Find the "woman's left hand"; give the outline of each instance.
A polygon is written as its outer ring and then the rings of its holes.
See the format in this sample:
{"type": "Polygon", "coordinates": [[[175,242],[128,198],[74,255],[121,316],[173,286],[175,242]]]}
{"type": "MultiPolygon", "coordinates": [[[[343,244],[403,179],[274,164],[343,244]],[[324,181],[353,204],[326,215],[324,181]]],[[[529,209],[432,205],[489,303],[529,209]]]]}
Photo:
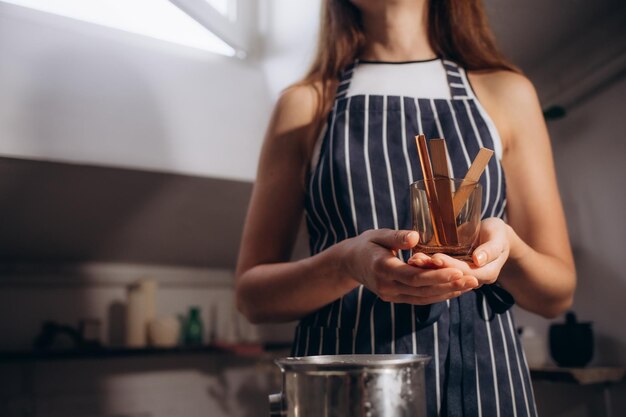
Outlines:
{"type": "Polygon", "coordinates": [[[464,262],[441,253],[437,253],[430,257],[422,253],[417,253],[408,260],[408,264],[424,268],[424,267],[443,268],[451,267],[460,269],[464,274],[475,277],[478,281],[479,285],[492,284],[497,280],[501,270],[508,258],[510,249],[509,236],[509,226],[500,219],[494,217],[482,220],[478,241],[478,245],[472,255],[473,263],[464,262]]]}

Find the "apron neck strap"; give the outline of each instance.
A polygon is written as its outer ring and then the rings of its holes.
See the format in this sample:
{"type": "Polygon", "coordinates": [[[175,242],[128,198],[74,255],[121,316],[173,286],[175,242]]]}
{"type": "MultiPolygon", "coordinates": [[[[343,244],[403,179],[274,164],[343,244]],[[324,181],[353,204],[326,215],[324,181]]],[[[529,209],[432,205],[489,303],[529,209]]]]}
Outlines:
{"type": "Polygon", "coordinates": [[[335,95],[335,101],[339,100],[345,97],[349,88],[352,77],[354,70],[358,65],[358,59],[357,59],[345,68],[344,69],[341,74],[339,80],[335,95]]]}
{"type": "Polygon", "coordinates": [[[451,61],[442,58],[442,64],[446,72],[446,76],[452,99],[459,99],[470,98],[469,91],[469,87],[466,83],[466,78],[463,73],[464,71],[459,65],[451,61]]]}

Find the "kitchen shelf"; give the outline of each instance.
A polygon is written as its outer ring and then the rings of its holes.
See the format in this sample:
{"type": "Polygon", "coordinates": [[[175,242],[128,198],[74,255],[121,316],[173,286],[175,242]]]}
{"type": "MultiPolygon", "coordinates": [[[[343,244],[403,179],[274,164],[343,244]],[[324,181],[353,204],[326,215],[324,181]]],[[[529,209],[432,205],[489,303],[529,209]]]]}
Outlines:
{"type": "Polygon", "coordinates": [[[530,371],[533,380],[538,380],[558,382],[566,382],[575,383],[580,385],[618,383],[625,379],[626,373],[626,367],[598,367],[578,368],[556,367],[542,367],[538,368],[531,368],[530,371]]]}
{"type": "MultiPolygon", "coordinates": [[[[605,417],[610,417],[614,415],[610,387],[623,381],[626,375],[626,367],[597,367],[575,368],[549,366],[541,367],[531,368],[530,373],[534,382],[540,381],[544,381],[569,384],[575,384],[581,386],[599,385],[602,389],[604,406],[603,413],[605,417]]],[[[599,409],[593,415],[598,415],[599,409]]]]}
{"type": "Polygon", "coordinates": [[[215,344],[199,346],[164,348],[149,347],[145,348],[109,348],[105,347],[90,349],[73,349],[30,351],[0,351],[0,363],[15,363],[41,361],[74,360],[79,359],[105,359],[135,357],[164,356],[210,354],[227,354],[250,357],[272,356],[278,352],[283,352],[290,348],[290,344],[282,343],[274,344],[215,344]]]}

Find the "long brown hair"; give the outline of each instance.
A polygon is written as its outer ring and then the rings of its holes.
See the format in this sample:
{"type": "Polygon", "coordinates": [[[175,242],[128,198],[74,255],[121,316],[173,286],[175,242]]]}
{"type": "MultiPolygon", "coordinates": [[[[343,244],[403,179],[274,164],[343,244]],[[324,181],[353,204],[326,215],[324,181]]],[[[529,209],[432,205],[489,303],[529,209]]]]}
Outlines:
{"type": "MultiPolygon", "coordinates": [[[[501,54],[496,45],[494,37],[489,27],[481,0],[428,0],[428,35],[430,46],[439,57],[451,60],[468,70],[474,71],[485,70],[504,70],[519,71],[501,54]]],[[[328,108],[331,94],[342,70],[359,56],[365,44],[365,35],[360,12],[357,7],[348,0],[325,0],[322,6],[321,23],[316,53],[312,64],[308,72],[299,84],[316,84],[323,87],[317,91],[320,95],[320,111],[325,112],[328,108]]]]}

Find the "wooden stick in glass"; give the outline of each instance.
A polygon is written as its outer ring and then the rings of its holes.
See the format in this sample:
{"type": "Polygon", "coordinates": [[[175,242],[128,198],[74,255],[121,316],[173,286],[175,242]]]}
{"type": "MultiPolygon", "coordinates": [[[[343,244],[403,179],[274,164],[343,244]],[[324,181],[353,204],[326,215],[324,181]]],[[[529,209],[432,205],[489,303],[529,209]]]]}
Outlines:
{"type": "Polygon", "coordinates": [[[446,147],[444,139],[432,139],[429,141],[430,147],[430,155],[439,211],[444,234],[444,244],[448,246],[458,245],[458,237],[456,223],[456,217],[454,213],[452,191],[448,166],[448,161],[446,147]]]}
{"type": "Polygon", "coordinates": [[[492,150],[485,148],[481,148],[478,154],[475,158],[470,167],[460,186],[456,191],[453,198],[454,214],[455,218],[459,214],[473,190],[473,183],[478,182],[481,176],[494,152],[492,150]]]}
{"type": "Polygon", "coordinates": [[[441,223],[441,218],[437,202],[437,196],[433,181],[433,175],[432,168],[425,136],[422,134],[415,137],[425,185],[425,189],[429,204],[431,219],[433,226],[434,236],[437,242],[441,245],[444,234],[443,226],[441,223]]]}

